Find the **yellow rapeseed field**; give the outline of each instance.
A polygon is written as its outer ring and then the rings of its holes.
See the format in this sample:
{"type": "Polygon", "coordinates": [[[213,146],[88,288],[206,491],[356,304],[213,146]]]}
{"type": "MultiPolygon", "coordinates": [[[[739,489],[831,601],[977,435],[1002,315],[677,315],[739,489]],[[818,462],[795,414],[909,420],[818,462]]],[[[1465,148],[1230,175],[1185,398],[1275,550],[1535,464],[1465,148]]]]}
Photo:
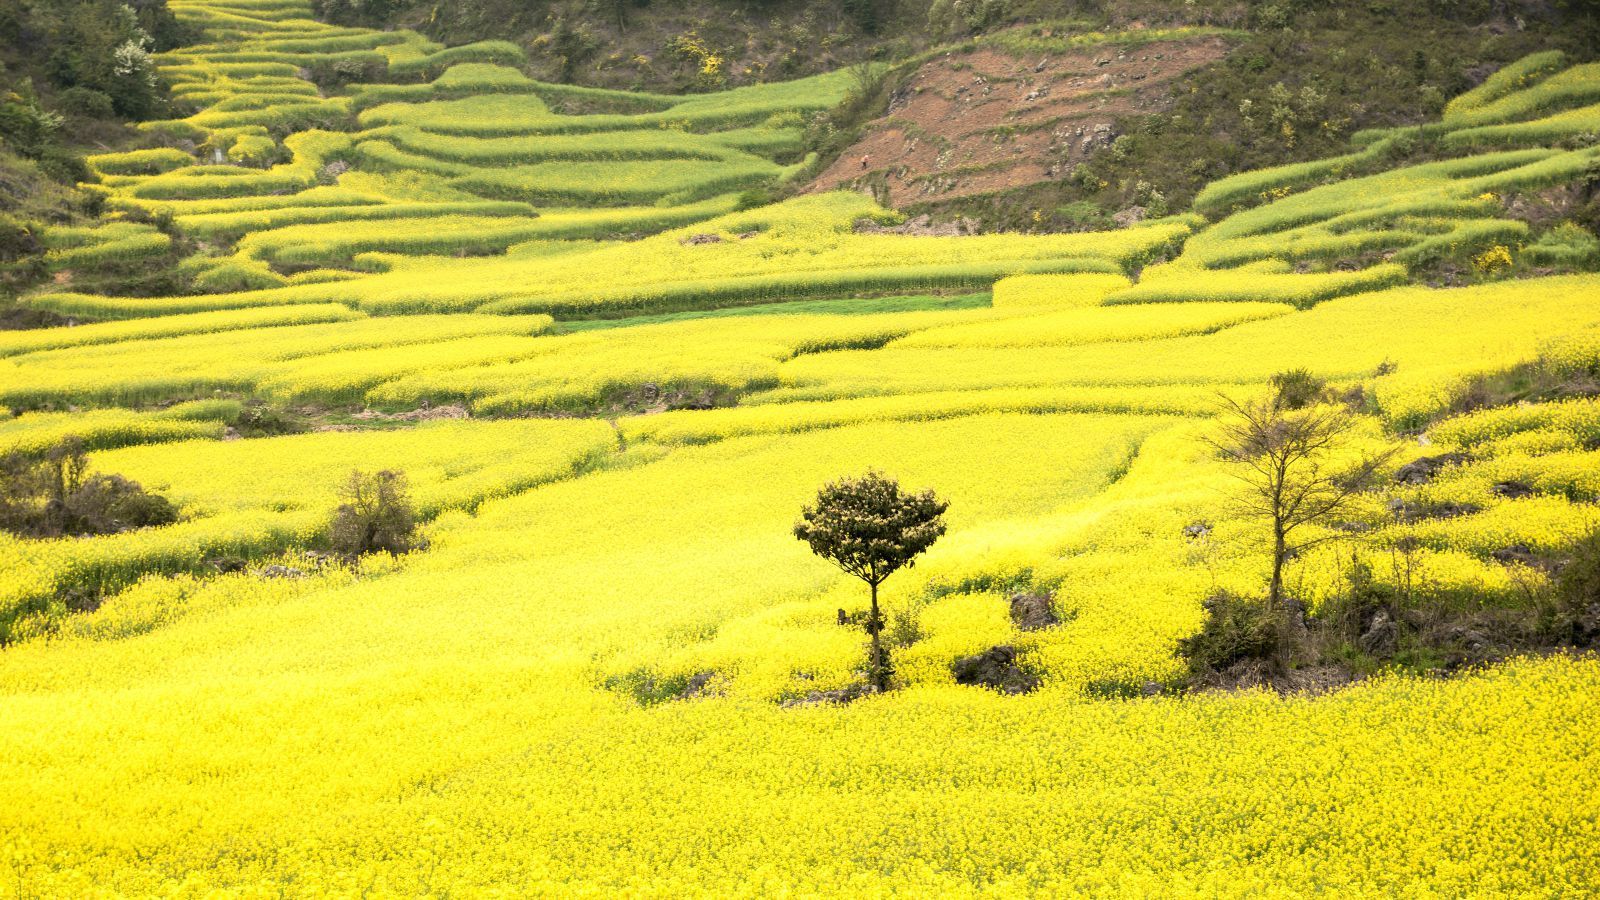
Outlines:
{"type": "MultiPolygon", "coordinates": [[[[12,473],[81,437],[92,473],[119,474],[172,501],[177,523],[76,538],[0,533],[0,897],[1586,897],[1600,892],[1600,661],[1591,652],[1519,656],[1441,678],[1390,667],[1328,694],[1180,690],[1188,671],[1176,647],[1205,623],[1208,596],[1260,596],[1271,568],[1261,519],[1240,512],[1236,471],[1209,445],[1223,401],[1263,397],[1275,375],[1301,368],[1353,413],[1344,454],[1393,452],[1382,486],[1311,532],[1286,581],[1313,614],[1330,608],[1360,564],[1388,589],[1410,577],[1486,611],[1521,610],[1551,576],[1526,562],[1600,530],[1600,401],[1570,396],[1484,406],[1493,387],[1600,373],[1600,274],[1528,269],[1499,192],[1567,183],[1593,164],[1594,148],[1527,146],[1380,169],[1390,148],[1230,177],[1193,212],[1105,232],[924,236],[864,195],[834,192],[758,202],[818,163],[803,154],[806,123],[847,98],[860,71],[677,98],[539,83],[522,74],[523,48],[499,40],[446,48],[415,33],[325,25],[304,0],[170,0],[205,40],[156,60],[194,115],[140,126],[149,148],[91,156],[111,223],[51,237],[62,279],[22,301],[74,325],[0,333],[0,459],[12,473]],[[865,590],[794,539],[793,522],[824,482],[874,469],[949,501],[946,535],[885,585],[896,687],[846,703],[818,702],[862,683],[866,635],[839,622],[866,607],[865,590]],[[403,470],[420,523],[416,550],[345,563],[320,553],[351,471],[403,470]],[[151,298],[74,292],[67,263],[179,248],[195,291],[151,298]],[[1037,688],[1016,696],[957,682],[953,662],[1006,646],[1037,688]],[[1509,271],[1449,270],[1460,285],[1426,288],[1417,274],[1491,241],[1506,249],[1509,271]],[[1022,631],[1009,603],[1018,592],[1046,597],[1056,624],[1022,631]],[[314,84],[320,66],[367,73],[372,83],[314,84]],[[1395,466],[1442,459],[1424,482],[1396,482],[1395,466]]],[[[1543,54],[1450,105],[1443,122],[1525,124],[1548,93],[1592,84],[1588,69],[1524,97],[1564,62],[1543,54]]]]}

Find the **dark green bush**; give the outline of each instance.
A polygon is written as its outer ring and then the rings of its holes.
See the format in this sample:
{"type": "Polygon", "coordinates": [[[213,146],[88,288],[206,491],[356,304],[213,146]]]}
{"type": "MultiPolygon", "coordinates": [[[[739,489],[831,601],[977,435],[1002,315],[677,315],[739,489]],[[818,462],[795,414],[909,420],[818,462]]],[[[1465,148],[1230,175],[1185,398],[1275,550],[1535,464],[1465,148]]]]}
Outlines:
{"type": "Polygon", "coordinates": [[[27,256],[42,252],[43,248],[38,239],[37,231],[30,223],[22,221],[4,213],[0,213],[0,265],[8,264],[27,256]]]}
{"type": "Polygon", "coordinates": [[[1562,569],[1556,583],[1559,614],[1564,621],[1565,637],[1580,646],[1593,646],[1600,643],[1600,531],[1596,531],[1577,544],[1562,569]]]}
{"type": "Polygon", "coordinates": [[[14,69],[35,74],[60,92],[59,109],[92,118],[119,117],[143,120],[164,113],[166,91],[157,78],[153,55],[196,40],[197,30],[178,22],[163,0],[136,0],[130,4],[116,0],[31,0],[10,16],[10,27],[0,27],[0,48],[14,69]]]}
{"type": "Polygon", "coordinates": [[[318,18],[338,25],[380,27],[391,24],[390,18],[410,5],[402,0],[312,0],[310,6],[318,18]]]}
{"type": "Polygon", "coordinates": [[[111,97],[104,92],[83,86],[74,86],[61,92],[57,99],[57,105],[63,112],[93,118],[111,118],[114,114],[114,105],[111,97]]]}
{"type": "Polygon", "coordinates": [[[52,145],[61,123],[61,118],[46,108],[35,91],[31,78],[25,78],[10,86],[0,97],[0,139],[24,157],[36,159],[52,145]]]}
{"type": "Polygon", "coordinates": [[[244,437],[257,437],[299,433],[308,429],[305,420],[286,410],[263,405],[251,405],[243,408],[234,420],[229,423],[244,437]]]}
{"type": "Polygon", "coordinates": [[[1277,618],[1260,599],[1242,597],[1219,590],[1205,601],[1206,621],[1200,632],[1187,638],[1180,639],[1177,646],[1178,655],[1187,662],[1192,672],[1220,671],[1242,660],[1271,658],[1281,647],[1281,631],[1277,618]]]}
{"type": "Polygon", "coordinates": [[[1325,381],[1304,369],[1296,369],[1275,374],[1271,379],[1277,402],[1282,408],[1294,410],[1303,409],[1315,404],[1325,396],[1327,387],[1325,381]]]}
{"type": "Polygon", "coordinates": [[[45,149],[37,159],[38,166],[48,177],[57,182],[69,186],[84,182],[97,181],[81,156],[63,147],[52,146],[45,149]]]}
{"type": "Polygon", "coordinates": [[[43,538],[115,533],[142,527],[170,524],[178,519],[176,509],[164,497],[146,492],[140,485],[115,474],[89,474],[84,443],[71,437],[36,458],[15,451],[0,458],[0,528],[26,537],[43,538]]]}

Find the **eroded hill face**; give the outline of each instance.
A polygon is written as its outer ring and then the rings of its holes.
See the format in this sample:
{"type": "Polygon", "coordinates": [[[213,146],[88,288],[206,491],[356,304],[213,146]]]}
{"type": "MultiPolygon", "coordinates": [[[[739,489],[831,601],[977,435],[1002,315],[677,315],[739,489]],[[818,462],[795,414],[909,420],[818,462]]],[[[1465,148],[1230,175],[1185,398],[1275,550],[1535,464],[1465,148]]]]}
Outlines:
{"type": "Polygon", "coordinates": [[[1118,119],[1159,111],[1169,105],[1171,82],[1185,73],[1223,58],[1230,42],[1220,35],[1128,45],[1099,45],[1063,52],[1027,56],[995,46],[948,54],[924,64],[895,92],[885,115],[871,124],[862,138],[811,183],[806,190],[870,189],[881,203],[896,207],[1004,191],[1063,176],[1077,164],[1116,139],[1118,119]]]}

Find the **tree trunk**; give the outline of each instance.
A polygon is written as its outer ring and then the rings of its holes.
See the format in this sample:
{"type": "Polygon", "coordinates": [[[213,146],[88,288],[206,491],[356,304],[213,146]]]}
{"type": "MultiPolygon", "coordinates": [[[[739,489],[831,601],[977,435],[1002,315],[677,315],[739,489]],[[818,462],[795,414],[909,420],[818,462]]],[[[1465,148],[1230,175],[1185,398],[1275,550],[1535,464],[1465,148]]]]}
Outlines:
{"type": "Polygon", "coordinates": [[[871,640],[871,677],[874,685],[880,692],[887,691],[888,687],[883,657],[883,651],[881,640],[882,622],[880,618],[878,598],[878,582],[870,582],[871,598],[869,629],[871,640]]]}
{"type": "Polygon", "coordinates": [[[1275,528],[1274,554],[1272,574],[1269,589],[1268,605],[1270,611],[1274,614],[1281,612],[1283,587],[1282,574],[1287,551],[1285,538],[1281,530],[1275,528]]]}

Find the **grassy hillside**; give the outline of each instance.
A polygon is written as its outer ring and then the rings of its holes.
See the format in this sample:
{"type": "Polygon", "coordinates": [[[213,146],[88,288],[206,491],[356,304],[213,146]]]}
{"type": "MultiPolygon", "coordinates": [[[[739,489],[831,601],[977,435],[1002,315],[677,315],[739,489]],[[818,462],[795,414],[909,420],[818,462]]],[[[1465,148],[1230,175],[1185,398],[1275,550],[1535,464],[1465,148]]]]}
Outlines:
{"type": "MultiPolygon", "coordinates": [[[[979,3],[877,0],[811,3],[690,0],[602,3],[453,0],[443,3],[323,1],[318,13],[340,24],[405,24],[446,43],[508,38],[527,49],[530,73],[543,80],[668,93],[702,91],[821,73],[868,60],[909,63],[869,103],[809,132],[812,148],[853,167],[872,142],[848,150],[864,122],[892,107],[895,89],[913,83],[927,53],[967,55],[976,50],[1014,56],[1024,72],[1038,62],[1080,48],[1084,33],[1140,33],[1141,41],[1161,30],[1213,29],[1232,35],[1227,55],[1151,92],[1149,83],[1116,86],[1111,96],[1136,93],[1133,104],[1118,103],[1104,118],[1111,128],[1082,154],[1030,146],[1014,149],[1043,162],[1031,178],[998,181],[956,199],[933,195],[912,204],[912,211],[971,218],[994,227],[1058,229],[1107,226],[1112,215],[1133,206],[1161,211],[1183,209],[1206,182],[1236,172],[1333,155],[1356,130],[1431,121],[1449,100],[1498,68],[1537,50],[1561,49],[1587,60],[1600,44],[1600,14],[1583,2],[1330,2],[1200,0],[1196,2],[989,0],[979,3]]],[[[919,124],[925,142],[960,141],[972,127],[936,118],[919,124]]],[[[891,108],[866,134],[895,124],[891,108]]],[[[991,89],[1019,80],[1003,74],[987,80],[991,89]]],[[[918,164],[921,177],[937,177],[928,164],[918,164]]],[[[1011,125],[1025,125],[1030,116],[1021,110],[1011,125]]],[[[873,170],[889,163],[879,151],[873,170]]]]}
{"type": "MultiPolygon", "coordinates": [[[[1510,4],[1262,3],[1209,8],[1167,3],[1167,9],[1131,9],[1106,16],[1112,27],[1135,19],[1148,26],[1224,26],[1235,35],[1226,58],[1178,77],[1166,92],[1108,118],[1109,127],[1086,160],[1062,153],[1053,176],[976,198],[944,201],[936,197],[912,207],[913,212],[968,216],[1009,228],[1107,227],[1113,214],[1135,206],[1158,215],[1187,207],[1197,192],[1212,180],[1239,172],[1338,154],[1351,135],[1368,128],[1425,123],[1440,115],[1447,100],[1473,86],[1490,72],[1537,50],[1563,49],[1579,60],[1592,59],[1600,40],[1600,17],[1585,4],[1510,4]]],[[[979,38],[976,44],[1029,62],[1071,49],[1076,29],[1048,22],[979,38]]]]}
{"type": "MultiPolygon", "coordinates": [[[[547,79],[545,48],[487,33],[454,45],[382,24],[425,14],[411,7],[312,8],[301,0],[170,0],[192,40],[151,57],[169,101],[84,158],[87,176],[35,196],[34,265],[10,314],[21,327],[0,332],[0,761],[0,897],[115,895],[1150,896],[1585,896],[1600,877],[1600,660],[1600,234],[1600,73],[1541,27],[1589,21],[1556,4],[1489,41],[1502,10],[1429,7],[1508,65],[1468,75],[1439,62],[1437,102],[1416,92],[1311,136],[1234,102],[1237,85],[1300,71],[1237,62],[1274,40],[1294,54],[1322,12],[1293,5],[1115,4],[1065,11],[1109,28],[1012,26],[1034,7],[942,5],[884,40],[974,39],[940,59],[942,76],[1040,54],[1046,65],[990,87],[1067,90],[1097,55],[1149,55],[1202,40],[1218,61],[1164,70],[1163,117],[1228,106],[1238,114],[1189,133],[1250,148],[1117,139],[1079,162],[1108,183],[1085,194],[1048,178],[951,202],[1023,220],[1010,231],[919,221],[860,192],[823,190],[824,153],[872,136],[873,98],[916,83],[888,61],[681,93],[547,79]],[[824,483],[874,469],[949,502],[936,544],[871,592],[795,539],[795,522],[824,483]],[[1246,492],[1252,457],[1226,438],[1241,409],[1278,417],[1263,439],[1318,416],[1337,426],[1304,451],[1315,514],[1285,537],[1246,492]],[[1191,180],[1115,228],[1071,202],[1125,203],[1111,176],[1159,161],[1191,180]],[[366,525],[402,536],[399,553],[347,540],[366,525]],[[892,672],[868,669],[869,631],[887,646],[892,672]],[[164,508],[176,520],[142,526],[123,510],[164,508]],[[1246,79],[1201,96],[1210,71],[1246,79]]],[[[484,5],[449,27],[520,29],[546,8],[484,5]]],[[[1391,9],[1369,3],[1347,25],[1384,23],[1365,48],[1406,40],[1391,9]]],[[[1328,91],[1327,111],[1375,94],[1379,71],[1328,91]]],[[[612,7],[629,32],[689,6],[612,7]]],[[[1072,103],[1120,103],[1140,91],[1088,86],[1072,103]]],[[[48,166],[17,151],[14,167],[45,185],[48,166]]],[[[997,133],[998,156],[1032,152],[997,133]]]]}
{"type": "MultiPolygon", "coordinates": [[[[50,275],[44,232],[51,226],[90,222],[103,210],[99,195],[75,187],[95,178],[81,158],[85,147],[125,143],[131,138],[125,123],[169,114],[169,100],[150,54],[170,49],[192,39],[197,32],[176,20],[163,0],[130,6],[105,0],[34,0],[0,9],[0,200],[0,303],[50,275]]],[[[116,291],[172,290],[175,282],[147,272],[116,267],[100,273],[96,286],[116,291]]],[[[7,310],[6,326],[36,324],[39,318],[7,310]]]]}

